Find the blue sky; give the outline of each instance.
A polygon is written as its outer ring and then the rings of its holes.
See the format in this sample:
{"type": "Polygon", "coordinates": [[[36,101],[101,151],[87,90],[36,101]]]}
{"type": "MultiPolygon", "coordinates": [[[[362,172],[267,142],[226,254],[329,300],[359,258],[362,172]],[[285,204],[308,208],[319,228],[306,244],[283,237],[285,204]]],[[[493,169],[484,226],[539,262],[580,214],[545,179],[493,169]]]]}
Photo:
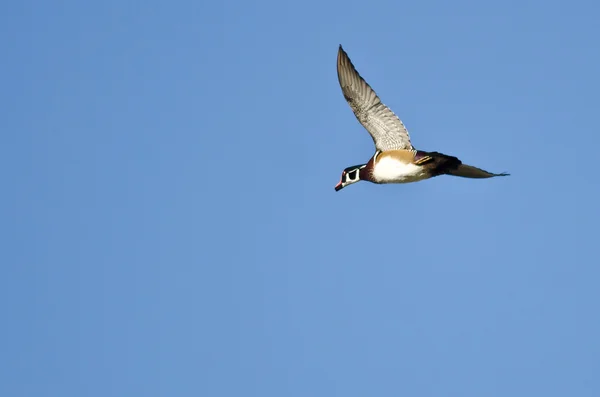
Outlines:
{"type": "Polygon", "coordinates": [[[2,242],[0,285],[0,396],[291,396],[600,396],[600,347],[598,230],[600,194],[597,160],[600,77],[598,5],[591,1],[447,2],[347,1],[317,2],[124,2],[112,0],[90,4],[70,0],[58,2],[11,2],[0,6],[3,51],[1,105],[2,242]],[[472,180],[445,176],[413,184],[380,186],[364,182],[334,192],[343,168],[368,161],[374,146],[342,97],[334,68],[338,44],[343,45],[359,71],[406,124],[416,148],[455,155],[465,162],[495,172],[511,172],[508,178],[472,180]]]}

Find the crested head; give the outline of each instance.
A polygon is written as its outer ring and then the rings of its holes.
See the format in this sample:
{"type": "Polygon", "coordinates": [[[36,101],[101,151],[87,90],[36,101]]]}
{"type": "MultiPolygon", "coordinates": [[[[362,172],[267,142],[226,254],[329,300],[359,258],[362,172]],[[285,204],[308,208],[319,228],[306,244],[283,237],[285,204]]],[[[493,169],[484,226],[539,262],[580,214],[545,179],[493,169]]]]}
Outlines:
{"type": "Polygon", "coordinates": [[[338,191],[345,187],[349,185],[357,182],[361,180],[361,173],[364,168],[368,165],[366,164],[359,165],[348,167],[343,170],[340,181],[335,187],[335,190],[338,191]]]}

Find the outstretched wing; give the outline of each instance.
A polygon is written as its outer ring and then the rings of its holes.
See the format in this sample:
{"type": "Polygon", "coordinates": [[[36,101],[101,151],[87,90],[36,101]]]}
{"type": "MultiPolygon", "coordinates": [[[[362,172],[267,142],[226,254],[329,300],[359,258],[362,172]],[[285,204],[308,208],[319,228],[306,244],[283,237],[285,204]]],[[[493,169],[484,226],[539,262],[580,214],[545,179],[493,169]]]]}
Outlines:
{"type": "Polygon", "coordinates": [[[337,64],[338,79],[344,96],[358,120],[371,135],[377,149],[383,151],[402,149],[409,150],[414,150],[407,130],[401,121],[388,107],[383,104],[375,92],[356,70],[347,54],[340,45],[338,53],[337,64]]]}
{"type": "Polygon", "coordinates": [[[487,178],[499,176],[507,176],[510,174],[504,173],[497,174],[489,172],[470,165],[461,164],[456,169],[448,171],[448,174],[461,177],[470,178],[487,178]]]}

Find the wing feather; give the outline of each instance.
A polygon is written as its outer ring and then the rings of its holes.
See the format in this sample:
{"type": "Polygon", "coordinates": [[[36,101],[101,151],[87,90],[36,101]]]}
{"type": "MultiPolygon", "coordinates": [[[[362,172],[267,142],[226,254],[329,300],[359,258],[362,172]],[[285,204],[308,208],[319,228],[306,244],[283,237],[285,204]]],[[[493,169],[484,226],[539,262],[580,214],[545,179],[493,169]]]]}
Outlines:
{"type": "Polygon", "coordinates": [[[414,150],[407,130],[400,119],[385,105],[381,101],[375,92],[370,86],[360,75],[355,68],[347,54],[340,45],[338,53],[337,64],[338,79],[344,96],[358,120],[371,135],[377,149],[383,151],[402,149],[407,150],[414,150]]]}
{"type": "Polygon", "coordinates": [[[489,178],[499,176],[507,176],[510,174],[504,173],[491,173],[482,169],[472,166],[464,164],[460,164],[457,169],[448,171],[448,174],[460,177],[469,178],[489,178]]]}

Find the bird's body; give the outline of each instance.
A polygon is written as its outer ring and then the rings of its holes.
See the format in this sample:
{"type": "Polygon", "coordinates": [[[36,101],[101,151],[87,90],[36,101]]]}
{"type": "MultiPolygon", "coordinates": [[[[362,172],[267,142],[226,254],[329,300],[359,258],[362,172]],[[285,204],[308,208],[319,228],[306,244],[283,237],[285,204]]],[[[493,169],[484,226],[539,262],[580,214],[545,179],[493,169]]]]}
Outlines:
{"type": "Polygon", "coordinates": [[[504,176],[509,174],[494,174],[472,166],[464,165],[458,158],[435,152],[427,152],[418,150],[413,147],[407,130],[398,117],[386,106],[382,103],[375,92],[358,73],[340,44],[338,54],[337,69],[339,82],[344,96],[358,120],[372,136],[376,149],[375,153],[368,163],[346,168],[343,172],[341,180],[335,187],[336,191],[350,184],[363,180],[379,184],[396,183],[410,183],[445,174],[470,178],[488,178],[496,176],[504,176]]]}
{"type": "Polygon", "coordinates": [[[378,157],[373,159],[372,177],[372,181],[378,183],[405,183],[416,182],[430,177],[427,171],[424,167],[414,164],[406,155],[411,155],[411,153],[406,151],[391,151],[380,153],[378,157]]]}

